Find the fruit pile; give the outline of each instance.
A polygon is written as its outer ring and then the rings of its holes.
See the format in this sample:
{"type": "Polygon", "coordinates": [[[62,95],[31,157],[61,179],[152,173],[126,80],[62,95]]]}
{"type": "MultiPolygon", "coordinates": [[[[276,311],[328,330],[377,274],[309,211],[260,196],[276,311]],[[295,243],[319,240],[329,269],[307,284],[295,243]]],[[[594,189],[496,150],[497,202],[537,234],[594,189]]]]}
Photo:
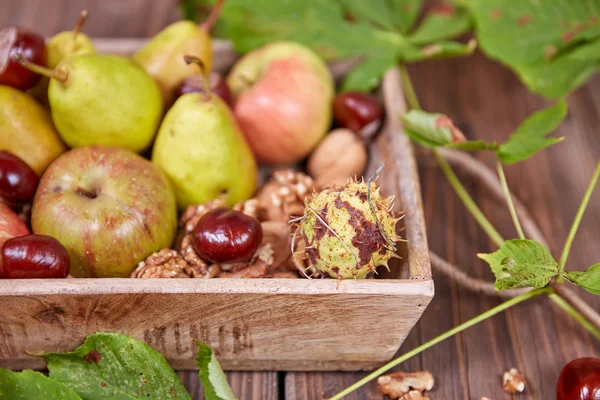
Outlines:
{"type": "Polygon", "coordinates": [[[204,25],[181,20],[167,27],[130,58],[97,53],[90,38],[80,31],[87,14],[83,12],[73,31],[61,32],[47,41],[37,33],[11,26],[0,31],[0,198],[0,278],[129,277],[295,277],[302,275],[344,278],[370,276],[378,265],[385,265],[393,255],[396,220],[390,211],[390,201],[380,196],[376,186],[347,179],[362,176],[368,159],[367,144],[379,130],[383,109],[374,95],[349,91],[336,96],[333,79],[324,62],[308,48],[293,42],[272,42],[241,57],[225,78],[213,71],[210,30],[220,10],[220,2],[204,25]],[[263,186],[257,189],[259,164],[275,166],[275,172],[263,186]],[[283,167],[305,162],[307,174],[283,167]],[[292,241],[290,220],[300,226],[292,241]],[[310,203],[314,191],[325,190],[310,203]]]}

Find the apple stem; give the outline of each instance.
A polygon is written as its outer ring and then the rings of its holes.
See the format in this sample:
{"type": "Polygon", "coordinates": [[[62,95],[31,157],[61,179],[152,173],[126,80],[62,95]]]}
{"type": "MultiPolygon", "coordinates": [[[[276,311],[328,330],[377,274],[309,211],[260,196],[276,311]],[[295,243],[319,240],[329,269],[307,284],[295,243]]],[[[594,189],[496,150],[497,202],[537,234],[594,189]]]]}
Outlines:
{"type": "Polygon", "coordinates": [[[31,71],[50,78],[55,79],[63,84],[67,82],[68,75],[67,71],[58,68],[52,69],[42,66],[33,63],[25,59],[21,53],[17,53],[12,56],[12,60],[20,65],[25,68],[31,71]]]}
{"type": "Polygon", "coordinates": [[[206,20],[201,24],[200,23],[200,28],[206,31],[206,32],[210,32],[212,28],[216,22],[218,18],[225,0],[217,0],[210,14],[206,20]]]}
{"type": "Polygon", "coordinates": [[[87,10],[82,10],[78,19],[73,29],[73,40],[75,44],[77,36],[78,35],[85,22],[88,17],[89,14],[87,10]]]}
{"type": "Polygon", "coordinates": [[[210,100],[210,93],[211,93],[209,80],[207,77],[206,65],[201,59],[195,56],[189,55],[184,55],[184,60],[188,65],[193,63],[199,66],[204,85],[204,89],[203,92],[205,100],[210,100]]]}

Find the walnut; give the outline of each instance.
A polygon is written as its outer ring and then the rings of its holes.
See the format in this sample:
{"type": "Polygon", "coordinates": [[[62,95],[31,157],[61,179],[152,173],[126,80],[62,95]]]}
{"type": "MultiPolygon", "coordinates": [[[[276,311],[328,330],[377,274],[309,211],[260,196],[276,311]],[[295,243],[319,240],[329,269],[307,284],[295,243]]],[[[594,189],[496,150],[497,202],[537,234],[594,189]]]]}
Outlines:
{"type": "Polygon", "coordinates": [[[267,244],[271,244],[273,261],[269,264],[272,269],[280,267],[290,259],[291,255],[291,237],[289,224],[282,221],[266,221],[261,223],[263,231],[263,236],[262,245],[267,244]]]}
{"type": "Polygon", "coordinates": [[[268,276],[269,265],[262,260],[258,259],[255,263],[245,268],[235,272],[223,272],[218,276],[221,278],[259,278],[268,276]]]}
{"type": "Polygon", "coordinates": [[[299,278],[299,276],[297,272],[292,271],[285,269],[278,269],[271,273],[271,278],[290,279],[294,279],[299,278]]]}
{"type": "Polygon", "coordinates": [[[185,270],[188,265],[188,263],[174,250],[166,248],[152,254],[144,261],[139,262],[137,268],[132,272],[131,277],[134,278],[172,278],[189,277],[185,270]]]}
{"type": "Polygon", "coordinates": [[[258,211],[259,203],[257,199],[248,199],[250,200],[242,201],[237,203],[233,206],[233,210],[241,212],[246,215],[250,216],[258,220],[258,211]]]}
{"type": "Polygon", "coordinates": [[[298,234],[298,227],[295,227],[295,232],[292,236],[292,240],[293,252],[289,263],[292,268],[288,267],[289,270],[294,268],[304,277],[311,279],[327,278],[327,276],[323,274],[314,267],[309,265],[308,257],[305,251],[306,243],[303,237],[298,234]]]}
{"type": "Polygon", "coordinates": [[[191,205],[187,207],[187,208],[180,218],[180,223],[184,228],[185,232],[192,232],[201,217],[209,211],[217,208],[227,206],[223,200],[214,200],[209,202],[203,203],[196,205],[191,205]]]}
{"type": "Polygon", "coordinates": [[[282,169],[274,172],[270,180],[265,183],[256,196],[259,208],[258,215],[260,221],[278,221],[289,222],[290,218],[304,215],[305,200],[311,196],[315,187],[312,178],[305,174],[289,169],[282,169]]]}
{"type": "Polygon", "coordinates": [[[524,391],[526,386],[526,382],[525,379],[519,372],[516,368],[512,368],[503,374],[502,381],[503,390],[507,393],[512,394],[520,393],[524,391]]]}
{"type": "Polygon", "coordinates": [[[417,394],[411,393],[416,391],[419,396],[424,391],[430,391],[434,385],[434,377],[427,371],[407,372],[399,371],[390,374],[384,375],[378,378],[378,386],[381,393],[388,396],[393,399],[411,400],[428,399],[425,397],[413,397],[417,394]]]}
{"type": "Polygon", "coordinates": [[[368,154],[365,142],[350,130],[341,128],[333,130],[329,133],[312,153],[308,161],[307,170],[314,179],[317,187],[322,188],[331,187],[344,184],[350,178],[361,175],[366,167],[368,158],[368,154]]]}
{"type": "Polygon", "coordinates": [[[421,392],[417,390],[410,390],[409,392],[403,395],[398,399],[401,400],[430,400],[429,397],[428,397],[421,392]]]}

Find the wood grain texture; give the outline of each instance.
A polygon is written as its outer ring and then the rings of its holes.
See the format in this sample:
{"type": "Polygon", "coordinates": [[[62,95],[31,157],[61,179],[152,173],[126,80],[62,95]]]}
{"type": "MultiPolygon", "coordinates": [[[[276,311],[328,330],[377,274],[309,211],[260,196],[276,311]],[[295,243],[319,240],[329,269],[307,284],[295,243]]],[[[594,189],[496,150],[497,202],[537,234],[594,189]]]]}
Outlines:
{"type": "MultiPolygon", "coordinates": [[[[554,399],[554,386],[560,369],[568,360],[584,356],[600,356],[600,347],[570,319],[546,300],[538,299],[494,318],[436,346],[401,366],[403,370],[430,369],[437,380],[431,399],[460,399],[477,400],[483,395],[495,400],[512,398],[500,390],[500,375],[505,369],[515,366],[522,368],[529,382],[528,391],[518,399],[554,399]]],[[[509,185],[530,210],[550,241],[553,254],[558,255],[580,199],[600,153],[600,78],[596,78],[569,97],[569,116],[556,135],[566,136],[566,140],[526,162],[505,169],[509,185]]],[[[411,66],[410,70],[423,105],[427,110],[445,112],[453,118],[470,139],[476,138],[503,141],[525,116],[547,104],[544,100],[528,93],[510,71],[478,54],[466,59],[433,61],[411,66]]],[[[97,37],[145,37],[155,33],[165,24],[176,18],[171,0],[88,0],[80,1],[54,0],[51,8],[43,0],[3,0],[0,4],[1,26],[10,22],[41,29],[46,35],[70,28],[81,7],[87,7],[92,14],[85,31],[97,37]]],[[[470,274],[492,280],[491,274],[475,256],[475,252],[493,250],[493,246],[462,206],[431,158],[420,157],[420,172],[429,241],[432,250],[459,265],[470,274]]],[[[428,309],[402,347],[402,353],[497,304],[498,300],[476,295],[456,286],[434,272],[436,295],[428,309]]],[[[363,373],[287,373],[284,393],[287,399],[319,400],[355,382],[363,373]]],[[[600,197],[597,192],[593,197],[573,247],[567,268],[582,270],[600,259],[597,240],[600,235],[600,197]]],[[[237,395],[242,399],[279,399],[276,373],[227,373],[237,395]]],[[[469,191],[507,237],[515,234],[503,205],[491,200],[476,182],[461,176],[469,191]]],[[[195,372],[179,372],[184,384],[200,399],[200,388],[195,372]]],[[[369,385],[347,399],[381,399],[374,385],[369,385]]],[[[591,295],[585,295],[594,307],[600,308],[600,302],[591,295]]],[[[493,167],[490,157],[480,156],[493,167]]]]}
{"type": "MultiPolygon", "coordinates": [[[[501,374],[508,369],[515,366],[524,373],[528,382],[527,390],[518,399],[550,400],[555,398],[555,385],[560,369],[570,360],[586,356],[600,357],[600,344],[569,317],[547,300],[539,298],[510,310],[443,342],[408,361],[396,369],[408,371],[426,369],[433,373],[437,383],[429,396],[433,399],[477,400],[484,396],[493,399],[512,399],[501,390],[501,374]]],[[[569,115],[554,136],[566,136],[565,141],[542,152],[526,162],[505,168],[507,178],[513,193],[522,200],[548,238],[553,254],[558,257],[586,185],[600,156],[600,138],[597,127],[600,122],[600,76],[569,96],[569,115]]],[[[509,134],[523,119],[549,102],[528,92],[510,71],[479,54],[469,58],[426,62],[411,66],[409,70],[424,109],[449,114],[470,139],[505,141],[509,134]]],[[[453,192],[431,157],[420,155],[419,160],[426,221],[430,248],[475,277],[492,280],[493,276],[485,264],[476,258],[475,253],[493,251],[495,247],[472,219],[453,192]]],[[[500,300],[474,294],[448,281],[433,271],[437,294],[398,354],[403,353],[498,304],[500,300]]],[[[363,373],[287,373],[285,383],[286,399],[320,399],[332,395],[362,377],[363,373]]],[[[600,251],[595,243],[600,234],[600,193],[597,189],[589,205],[572,250],[567,269],[582,270],[600,259],[600,251]]],[[[491,200],[477,182],[459,173],[460,178],[486,214],[507,238],[516,236],[505,204],[491,200]]],[[[350,400],[382,398],[372,383],[346,397],[350,400]]],[[[594,308],[600,308],[599,297],[580,292],[594,308]]],[[[484,154],[478,156],[490,166],[494,166],[492,157],[484,154]]]]}

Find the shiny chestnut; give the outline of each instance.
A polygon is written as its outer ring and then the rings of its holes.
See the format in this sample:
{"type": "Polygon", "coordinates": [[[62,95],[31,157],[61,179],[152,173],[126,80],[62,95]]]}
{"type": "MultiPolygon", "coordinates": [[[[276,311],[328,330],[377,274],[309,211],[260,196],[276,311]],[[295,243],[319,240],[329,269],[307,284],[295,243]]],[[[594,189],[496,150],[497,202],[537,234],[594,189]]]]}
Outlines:
{"type": "Polygon", "coordinates": [[[35,171],[27,164],[22,160],[8,151],[0,150],[0,196],[9,203],[15,205],[29,202],[34,196],[39,180],[35,171]]]}
{"type": "Polygon", "coordinates": [[[382,114],[382,108],[377,98],[370,94],[357,91],[349,91],[337,95],[334,100],[333,109],[335,119],[338,125],[347,128],[368,138],[374,135],[377,131],[379,127],[382,114]]]}
{"type": "Polygon", "coordinates": [[[45,66],[47,59],[47,51],[44,38],[38,33],[12,26],[4,28],[0,32],[0,84],[10,86],[22,90],[26,90],[31,88],[41,79],[40,75],[29,70],[20,65],[12,59],[12,56],[18,53],[22,54],[25,59],[35,64],[45,66]]]}
{"type": "Polygon", "coordinates": [[[225,263],[244,262],[250,260],[260,245],[263,235],[262,227],[256,219],[234,210],[223,208],[217,208],[205,214],[199,221],[193,231],[192,242],[193,247],[202,259],[215,263],[225,263]]]}
{"type": "Polygon", "coordinates": [[[52,237],[44,235],[31,234],[29,235],[11,238],[5,241],[1,249],[0,278],[5,279],[24,279],[47,278],[64,278],[68,275],[70,268],[70,260],[69,255],[66,249],[62,244],[52,237]]]}
{"type": "Polygon", "coordinates": [[[600,400],[600,359],[596,358],[581,358],[570,362],[563,368],[558,379],[557,386],[557,400],[600,400]]]}

